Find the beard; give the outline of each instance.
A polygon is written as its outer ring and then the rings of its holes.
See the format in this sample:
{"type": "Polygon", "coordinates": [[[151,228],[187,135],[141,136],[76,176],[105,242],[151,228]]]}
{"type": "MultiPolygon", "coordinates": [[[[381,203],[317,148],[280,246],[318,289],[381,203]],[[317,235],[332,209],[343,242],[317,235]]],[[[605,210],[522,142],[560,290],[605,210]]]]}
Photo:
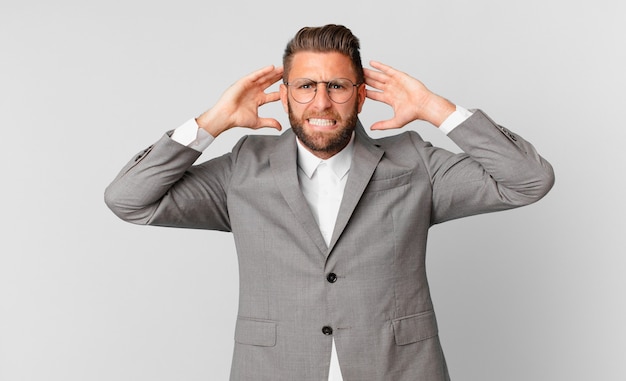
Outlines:
{"type": "Polygon", "coordinates": [[[304,114],[300,119],[293,114],[290,102],[288,105],[289,120],[293,131],[303,145],[315,153],[319,153],[329,157],[341,151],[350,141],[358,119],[358,106],[355,101],[354,110],[346,117],[345,121],[338,113],[331,111],[313,114],[314,113],[304,114]],[[317,117],[330,117],[335,120],[338,125],[343,124],[343,127],[339,128],[334,131],[326,132],[309,132],[304,129],[304,121],[310,118],[315,118],[317,117]]]}

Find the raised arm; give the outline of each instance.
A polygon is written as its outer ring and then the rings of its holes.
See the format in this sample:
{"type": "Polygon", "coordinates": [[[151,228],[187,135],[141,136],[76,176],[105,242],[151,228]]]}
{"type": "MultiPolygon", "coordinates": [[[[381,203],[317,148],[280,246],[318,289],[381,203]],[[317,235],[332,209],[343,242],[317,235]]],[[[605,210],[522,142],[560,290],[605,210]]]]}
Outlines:
{"type": "MultiPolygon", "coordinates": [[[[105,192],[105,202],[114,213],[125,221],[141,224],[152,224],[221,230],[230,230],[226,206],[226,191],[228,184],[232,162],[236,156],[239,145],[234,148],[232,153],[197,166],[192,166],[201,153],[172,140],[169,132],[157,142],[134,156],[107,188],[105,192]],[[212,214],[199,212],[199,203],[211,210],[212,214]]],[[[280,123],[276,119],[259,117],[258,108],[264,104],[279,100],[279,92],[264,93],[268,88],[282,77],[282,69],[269,66],[243,77],[226,90],[215,105],[196,119],[198,125],[214,137],[233,127],[241,127],[255,129],[266,127],[281,129],[280,123]]]]}
{"type": "MultiPolygon", "coordinates": [[[[481,111],[477,110],[447,135],[465,152],[461,154],[454,154],[445,150],[436,148],[418,138],[414,141],[430,173],[433,192],[433,224],[452,219],[475,214],[506,209],[530,204],[542,198],[551,188],[554,182],[554,173],[550,164],[538,154],[534,147],[520,136],[497,124],[481,111]]],[[[387,104],[393,109],[394,115],[391,119],[374,123],[371,129],[385,129],[400,128],[415,120],[424,120],[438,127],[456,110],[456,106],[446,99],[434,93],[418,80],[387,65],[372,60],[371,65],[375,70],[365,68],[366,84],[372,88],[367,91],[367,98],[387,104]]]]}
{"type": "Polygon", "coordinates": [[[266,89],[282,78],[283,71],[282,67],[267,66],[240,79],[225,91],[215,105],[196,119],[199,126],[215,137],[227,130],[234,127],[241,127],[255,129],[266,127],[274,128],[278,130],[283,129],[277,119],[259,117],[258,108],[262,105],[280,100],[279,92],[264,93],[266,89]]]}

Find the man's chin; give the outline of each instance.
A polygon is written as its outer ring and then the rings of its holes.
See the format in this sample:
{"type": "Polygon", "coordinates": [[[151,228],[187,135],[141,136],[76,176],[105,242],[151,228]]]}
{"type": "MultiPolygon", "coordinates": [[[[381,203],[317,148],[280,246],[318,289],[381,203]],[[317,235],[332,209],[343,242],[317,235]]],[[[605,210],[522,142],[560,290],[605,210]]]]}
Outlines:
{"type": "Polygon", "coordinates": [[[313,151],[322,153],[327,152],[333,148],[334,142],[323,136],[319,136],[319,134],[308,134],[303,136],[298,136],[299,140],[308,148],[313,151]]]}
{"type": "Polygon", "coordinates": [[[334,154],[340,151],[349,143],[352,135],[352,130],[328,131],[305,132],[300,128],[296,127],[292,127],[301,143],[314,153],[327,154],[334,154]]]}

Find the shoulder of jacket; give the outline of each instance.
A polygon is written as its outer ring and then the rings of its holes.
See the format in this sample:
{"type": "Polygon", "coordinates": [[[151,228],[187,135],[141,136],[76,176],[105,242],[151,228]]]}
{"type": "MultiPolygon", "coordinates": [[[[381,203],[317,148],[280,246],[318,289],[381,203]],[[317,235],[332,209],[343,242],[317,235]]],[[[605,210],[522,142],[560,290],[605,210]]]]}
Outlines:
{"type": "Polygon", "coordinates": [[[253,160],[260,160],[269,157],[276,149],[280,141],[281,135],[257,135],[251,134],[241,137],[232,150],[233,160],[238,160],[244,158],[253,158],[253,160]]]}
{"type": "Polygon", "coordinates": [[[416,141],[423,141],[420,135],[416,132],[412,130],[407,130],[396,134],[379,138],[373,139],[372,138],[372,142],[376,145],[384,148],[389,147],[396,147],[399,145],[414,145],[416,141]]]}

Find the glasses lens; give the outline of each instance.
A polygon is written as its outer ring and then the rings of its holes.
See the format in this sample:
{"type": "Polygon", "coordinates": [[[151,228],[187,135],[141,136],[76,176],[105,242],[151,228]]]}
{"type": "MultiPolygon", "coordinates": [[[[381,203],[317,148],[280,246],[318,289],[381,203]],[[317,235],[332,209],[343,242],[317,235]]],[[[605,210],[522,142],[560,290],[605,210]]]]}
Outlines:
{"type": "Polygon", "coordinates": [[[344,103],[348,101],[352,96],[354,88],[353,84],[350,80],[346,79],[336,79],[329,82],[327,87],[329,96],[334,102],[339,103],[344,103]]]}
{"type": "Polygon", "coordinates": [[[290,82],[290,87],[292,95],[295,100],[300,103],[307,103],[313,100],[315,96],[317,85],[317,83],[309,79],[301,78],[290,82]]]}

